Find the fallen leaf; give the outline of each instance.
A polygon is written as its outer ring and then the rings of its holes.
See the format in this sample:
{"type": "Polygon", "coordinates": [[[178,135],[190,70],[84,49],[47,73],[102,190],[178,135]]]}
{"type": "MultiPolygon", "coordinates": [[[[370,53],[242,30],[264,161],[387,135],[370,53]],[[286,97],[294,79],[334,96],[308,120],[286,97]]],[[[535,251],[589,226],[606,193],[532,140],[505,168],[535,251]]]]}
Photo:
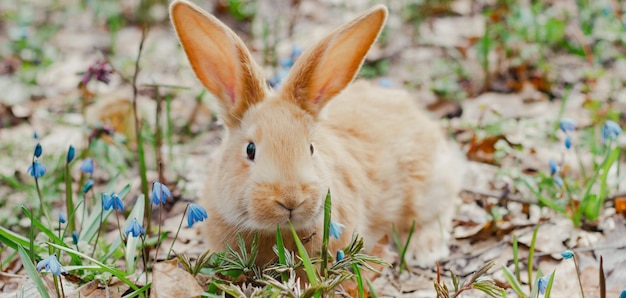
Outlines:
{"type": "Polygon", "coordinates": [[[178,259],[173,259],[173,260],[156,263],[153,268],[152,276],[151,297],[200,297],[204,291],[197,282],[193,275],[178,267],[178,259]]]}

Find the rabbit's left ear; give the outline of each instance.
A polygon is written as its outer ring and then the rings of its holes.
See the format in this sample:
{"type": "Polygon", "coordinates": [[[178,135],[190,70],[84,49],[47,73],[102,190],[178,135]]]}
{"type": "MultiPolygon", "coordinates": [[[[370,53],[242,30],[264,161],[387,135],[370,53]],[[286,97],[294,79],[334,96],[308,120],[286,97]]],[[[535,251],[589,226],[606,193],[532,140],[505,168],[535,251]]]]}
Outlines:
{"type": "Polygon", "coordinates": [[[295,64],[281,90],[282,97],[288,100],[295,101],[299,106],[312,115],[316,116],[324,105],[351,82],[360,68],[365,56],[381,31],[387,16],[387,8],[381,4],[373,7],[354,20],[338,28],[312,47],[305,51],[295,64]]]}

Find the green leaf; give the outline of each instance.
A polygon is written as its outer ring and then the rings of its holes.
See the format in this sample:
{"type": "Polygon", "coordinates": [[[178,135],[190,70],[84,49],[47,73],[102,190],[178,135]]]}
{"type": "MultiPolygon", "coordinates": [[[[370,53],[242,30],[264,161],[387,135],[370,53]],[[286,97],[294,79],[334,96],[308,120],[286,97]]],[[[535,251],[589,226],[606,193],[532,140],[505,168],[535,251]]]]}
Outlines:
{"type": "Polygon", "coordinates": [[[555,274],[556,270],[554,270],[551,275],[550,279],[547,286],[544,298],[549,298],[551,293],[551,290],[555,276],[555,274]]]}
{"type": "MultiPolygon", "coordinates": [[[[276,233],[277,245],[276,243],[277,248],[279,263],[286,266],[287,265],[285,249],[283,240],[279,225],[277,225],[276,233]]],[[[282,272],[281,275],[281,281],[283,282],[287,282],[289,278],[287,272],[282,272]]]]}
{"type": "Polygon", "coordinates": [[[502,271],[504,274],[504,279],[505,277],[507,282],[508,281],[511,286],[511,287],[516,294],[521,297],[526,297],[526,293],[525,295],[523,290],[522,292],[522,287],[517,280],[509,270],[506,266],[502,266],[502,271]]]}
{"type": "Polygon", "coordinates": [[[330,236],[329,229],[330,231],[331,213],[331,200],[330,189],[329,189],[326,196],[324,204],[324,216],[323,235],[323,239],[321,255],[322,260],[321,267],[321,274],[323,274],[324,278],[328,278],[328,272],[327,268],[329,255],[328,257],[329,238],[330,236]]]}
{"type": "Polygon", "coordinates": [[[22,263],[27,274],[33,281],[40,295],[44,298],[49,298],[48,290],[46,288],[37,270],[33,264],[33,260],[30,259],[25,249],[20,245],[18,245],[18,250],[22,263]]]}
{"type": "Polygon", "coordinates": [[[535,247],[536,239],[539,227],[539,225],[537,225],[533,231],[533,233],[529,250],[528,263],[528,273],[529,287],[532,293],[533,287],[532,278],[533,266],[533,262],[535,247]]]}
{"type": "Polygon", "coordinates": [[[358,287],[358,291],[359,295],[360,298],[363,298],[364,296],[365,291],[364,290],[363,281],[359,267],[355,264],[352,264],[352,267],[354,271],[354,275],[355,275],[358,287]]]}
{"type": "Polygon", "coordinates": [[[302,260],[309,282],[312,286],[316,286],[320,283],[317,278],[316,273],[311,261],[305,248],[298,236],[291,222],[288,222],[292,233],[293,238],[298,250],[298,252],[302,260]]]}
{"type": "Polygon", "coordinates": [[[410,242],[411,239],[414,232],[416,222],[417,221],[413,220],[412,225],[409,232],[406,243],[404,245],[401,252],[400,259],[400,273],[402,273],[402,271],[405,266],[405,259],[406,253],[408,249],[410,242]]]}
{"type": "Polygon", "coordinates": [[[80,257],[91,262],[100,267],[102,271],[110,273],[128,285],[134,290],[138,290],[140,288],[127,278],[128,275],[123,271],[116,268],[110,267],[87,255],[73,249],[57,245],[53,243],[47,243],[47,244],[56,248],[64,251],[71,255],[75,255],[80,257]]]}

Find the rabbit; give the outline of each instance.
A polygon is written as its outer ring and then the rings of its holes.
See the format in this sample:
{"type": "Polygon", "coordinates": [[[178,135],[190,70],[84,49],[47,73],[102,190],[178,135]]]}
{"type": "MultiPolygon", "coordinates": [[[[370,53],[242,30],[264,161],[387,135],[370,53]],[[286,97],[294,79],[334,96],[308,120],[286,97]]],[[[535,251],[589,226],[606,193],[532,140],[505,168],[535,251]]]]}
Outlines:
{"type": "Polygon", "coordinates": [[[338,28],[304,52],[296,61],[280,90],[271,90],[261,70],[240,38],[216,17],[185,0],[176,0],[169,6],[173,26],[192,68],[200,82],[216,97],[221,110],[218,115],[225,127],[222,143],[212,156],[206,188],[201,201],[208,211],[207,223],[203,228],[210,250],[225,251],[225,245],[235,248],[240,234],[249,246],[253,238],[258,236],[258,255],[255,263],[263,265],[278,259],[272,248],[276,243],[276,232],[279,225],[286,248],[295,251],[295,245],[287,223],[292,222],[299,238],[303,239],[309,255],[319,256],[322,242],[325,194],[330,191],[332,206],[332,221],[343,225],[343,233],[338,239],[330,238],[329,247],[332,253],[349,245],[354,231],[364,238],[366,251],[371,250],[378,240],[391,235],[393,225],[402,239],[407,239],[413,220],[416,226],[407,251],[407,264],[429,266],[449,254],[448,241],[460,186],[463,160],[448,142],[442,129],[421,110],[406,91],[382,88],[364,81],[353,81],[368,51],[379,35],[387,18],[387,8],[378,4],[355,19],[338,28]]]}

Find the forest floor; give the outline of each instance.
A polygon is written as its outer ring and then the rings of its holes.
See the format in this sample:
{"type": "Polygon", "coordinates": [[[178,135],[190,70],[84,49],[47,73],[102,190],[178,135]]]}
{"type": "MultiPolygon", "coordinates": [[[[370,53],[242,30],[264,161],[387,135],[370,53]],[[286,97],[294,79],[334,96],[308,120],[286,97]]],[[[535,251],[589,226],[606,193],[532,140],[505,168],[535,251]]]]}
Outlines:
{"type": "MultiPolygon", "coordinates": [[[[626,173],[624,153],[603,169],[611,149],[626,146],[624,133],[610,142],[602,140],[602,127],[607,119],[626,126],[626,32],[621,2],[609,0],[583,5],[573,1],[437,1],[387,1],[391,13],[382,36],[368,55],[360,77],[385,87],[409,89],[419,104],[430,110],[468,157],[467,173],[454,225],[450,257],[440,262],[440,275],[451,289],[451,272],[465,278],[492,260],[495,264],[486,275],[513,297],[521,296],[508,283],[503,266],[514,272],[514,244],[517,240],[521,289],[527,296],[539,269],[542,277],[555,271],[552,297],[580,297],[580,282],[586,297],[600,297],[603,276],[607,297],[618,297],[626,287],[626,173]],[[599,211],[581,211],[592,193],[601,198],[599,211]],[[564,133],[558,126],[563,118],[574,120],[577,129],[564,133]],[[577,264],[560,256],[566,250],[574,251],[577,264]],[[535,270],[527,274],[530,252],[535,270]],[[530,251],[534,228],[538,227],[534,248],[530,251]],[[551,174],[549,160],[555,160],[558,168],[551,174]],[[564,144],[568,138],[572,145],[568,150],[564,144]]],[[[220,126],[215,123],[215,101],[194,77],[169,23],[166,6],[157,1],[140,13],[135,1],[0,1],[0,202],[0,225],[25,236],[30,225],[20,206],[39,206],[33,180],[26,171],[32,161],[32,149],[38,141],[45,150],[41,160],[49,169],[39,183],[54,215],[63,210],[65,187],[63,180],[65,156],[69,144],[75,146],[78,160],[90,155],[96,162],[94,190],[119,189],[129,183],[128,206],[140,195],[141,186],[132,103],[134,74],[138,88],[137,107],[145,138],[148,181],[168,181],[175,199],[164,207],[162,230],[171,232],[162,247],[169,247],[187,204],[201,198],[211,152],[219,144],[220,126]],[[139,64],[141,71],[134,72],[142,34],[141,19],[150,20],[139,64]],[[162,139],[154,134],[157,121],[163,128],[162,139]],[[89,70],[94,75],[85,85],[79,84],[89,70]],[[165,112],[157,112],[157,101],[163,100],[165,112]],[[162,179],[155,160],[162,160],[162,179]]],[[[200,4],[238,32],[270,79],[277,80],[293,50],[304,48],[369,7],[372,1],[282,0],[262,2],[234,1],[205,1],[200,4]]],[[[437,268],[414,268],[399,275],[397,256],[389,259],[395,264],[372,281],[380,297],[436,297],[437,268]]],[[[15,297],[30,285],[14,249],[0,243],[0,297],[15,297]]],[[[196,228],[182,229],[174,246],[175,252],[195,258],[204,252],[203,239],[196,228]]],[[[110,217],[106,241],[118,236],[115,220],[110,217]]],[[[75,181],[84,181],[76,161],[70,172],[75,181]]],[[[478,290],[467,290],[460,297],[483,297],[478,290]]],[[[82,293],[81,297],[98,297],[106,293],[102,290],[82,293]]]]}

